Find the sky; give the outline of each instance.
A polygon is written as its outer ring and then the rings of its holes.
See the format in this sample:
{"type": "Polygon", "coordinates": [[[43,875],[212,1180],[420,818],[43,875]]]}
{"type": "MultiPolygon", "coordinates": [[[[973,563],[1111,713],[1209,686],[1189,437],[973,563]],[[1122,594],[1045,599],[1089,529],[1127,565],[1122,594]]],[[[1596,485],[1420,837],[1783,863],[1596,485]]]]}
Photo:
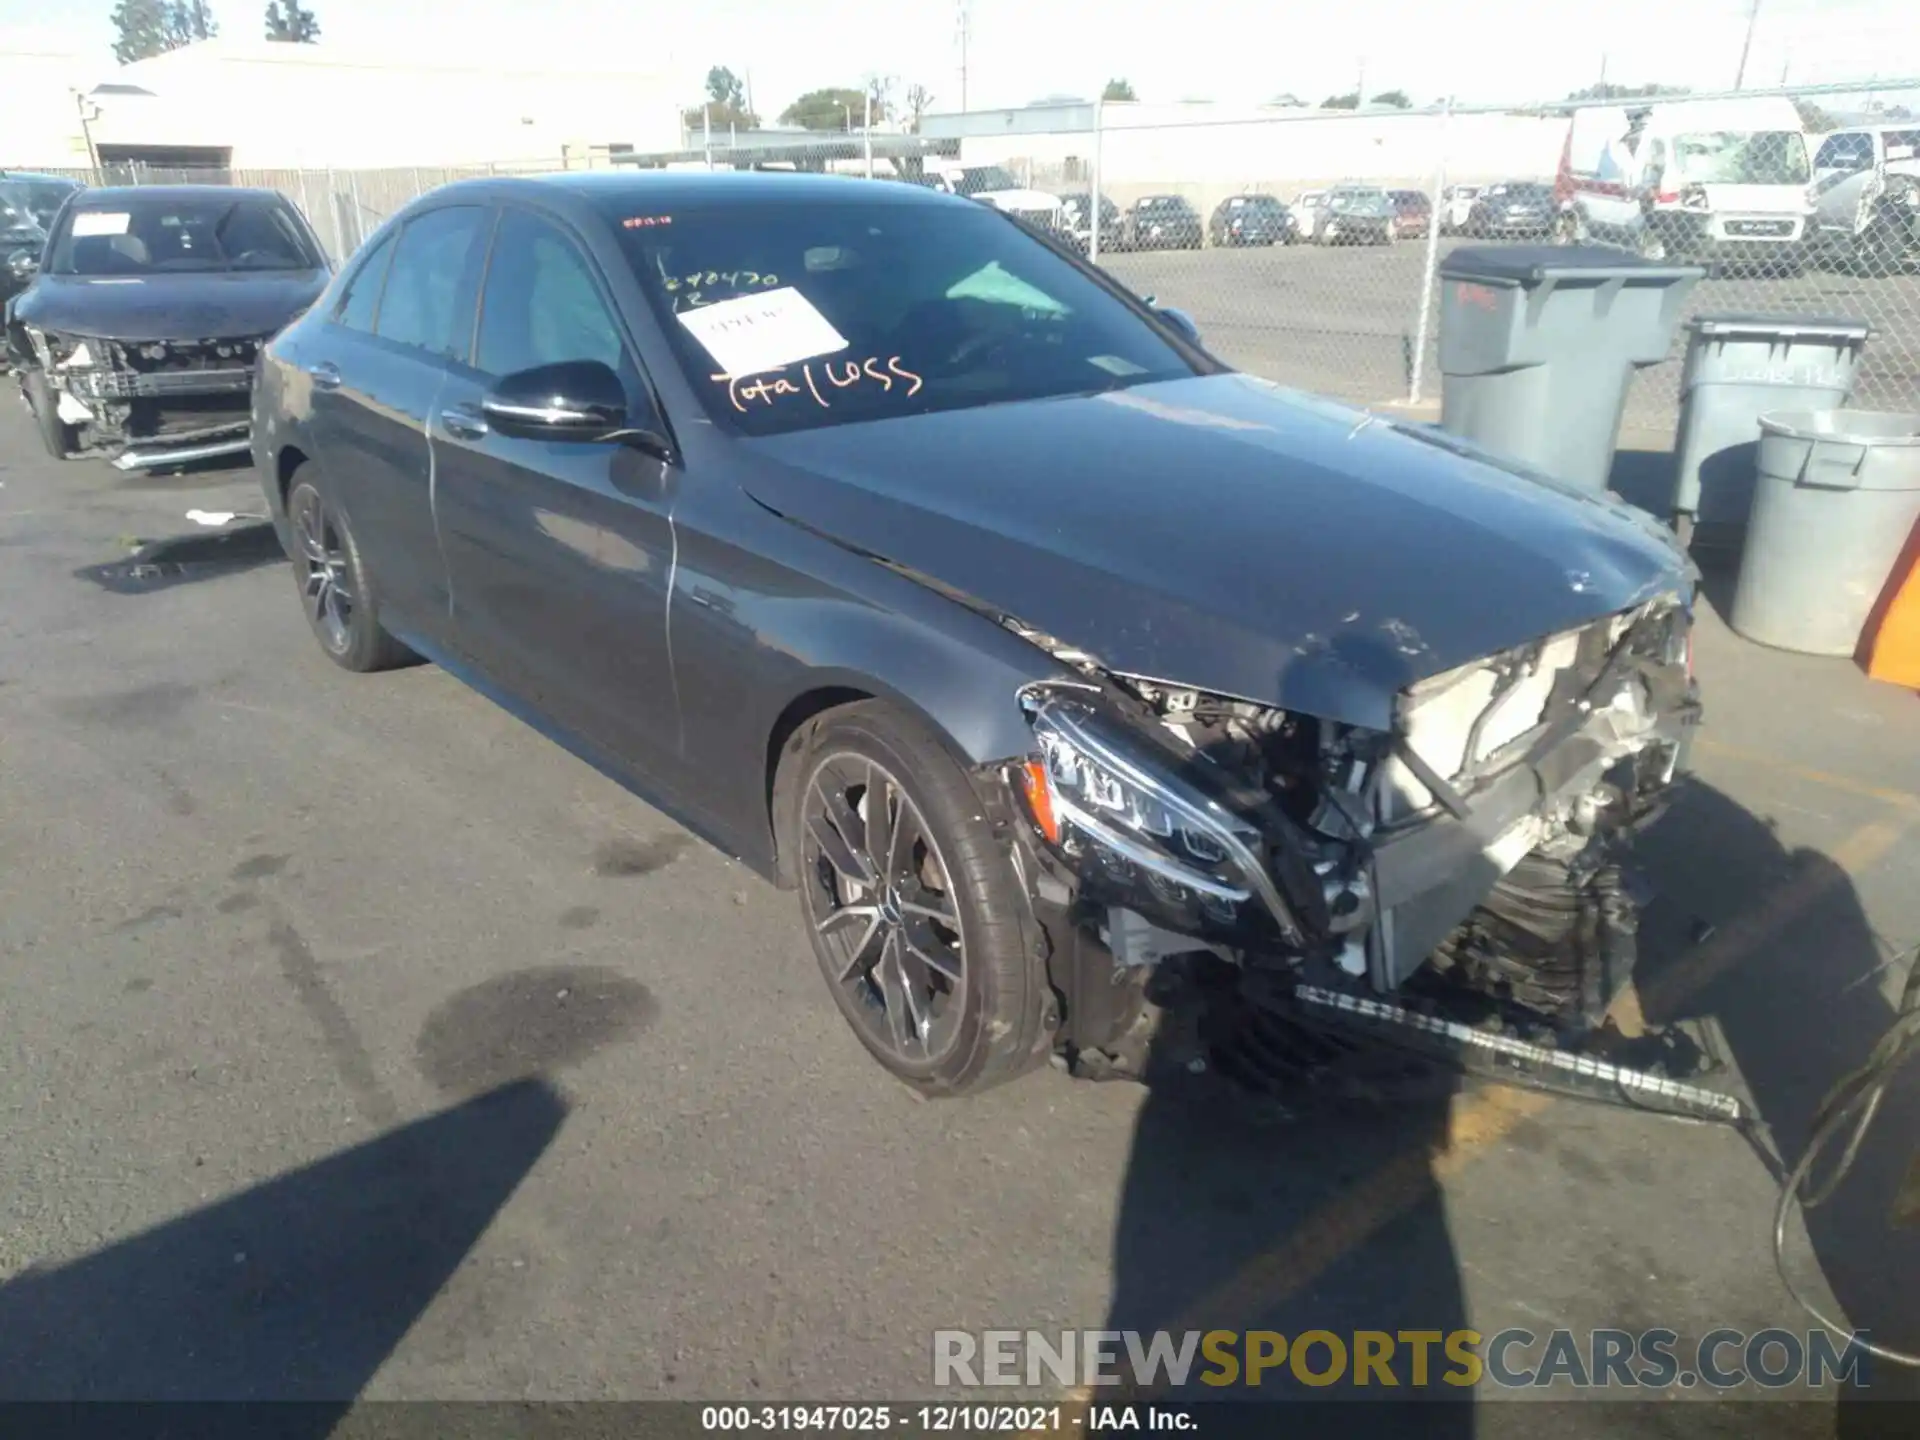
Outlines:
{"type": "MultiPolygon", "coordinates": [[[[968,0],[967,107],[1018,106],[1049,95],[1094,96],[1109,78],[1126,77],[1142,100],[1256,103],[1290,92],[1312,104],[1363,82],[1370,93],[1397,87],[1421,104],[1451,93],[1464,103],[1551,99],[1601,79],[1722,89],[1733,83],[1752,0],[1498,0],[1438,5],[1410,0],[1178,0],[1100,0],[968,0]]],[[[496,59],[509,36],[516,59],[631,56],[637,71],[664,74],[696,104],[708,66],[722,64],[750,77],[753,103],[769,119],[804,90],[884,76],[927,86],[936,112],[961,109],[959,0],[784,0],[703,0],[673,8],[610,0],[308,0],[329,43],[496,59]]],[[[1746,77],[1750,85],[1920,76],[1920,31],[1907,0],[1761,0],[1746,77]]],[[[0,0],[0,51],[44,48],[110,57],[112,0],[0,0]]],[[[224,35],[262,35],[265,0],[209,0],[224,35]]]]}

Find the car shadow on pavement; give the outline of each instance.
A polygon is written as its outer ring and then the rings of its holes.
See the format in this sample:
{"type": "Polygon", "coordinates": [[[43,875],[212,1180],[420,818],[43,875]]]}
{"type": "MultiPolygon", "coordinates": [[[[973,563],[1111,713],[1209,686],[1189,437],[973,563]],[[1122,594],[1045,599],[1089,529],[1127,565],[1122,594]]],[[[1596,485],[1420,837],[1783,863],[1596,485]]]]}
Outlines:
{"type": "MultiPolygon", "coordinates": [[[[542,1081],[521,1079],[53,1268],[28,1270],[0,1287],[0,1401],[309,1401],[272,1412],[183,1416],[176,1432],[204,1434],[209,1419],[225,1419],[230,1433],[268,1433],[285,1440],[325,1437],[447,1282],[554,1139],[568,1110],[559,1093],[542,1081]]],[[[150,1435],[170,1427],[144,1424],[150,1435]]]]}
{"type": "MultiPolygon", "coordinates": [[[[1815,1114],[1833,1086],[1860,1066],[1892,1026],[1897,982],[1904,977],[1892,947],[1875,932],[1846,870],[1819,850],[1785,848],[1771,824],[1713,788],[1696,782],[1643,844],[1643,862],[1669,894],[1683,895],[1692,914],[1718,929],[1695,948],[1654,944],[1640,974],[1640,995],[1649,1022],[1698,1021],[1714,1030],[1750,1093],[1762,1146],[1773,1151],[1783,1176],[1802,1160],[1815,1114]]],[[[1818,1302],[1823,1277],[1842,1318],[1882,1344],[1920,1351],[1920,1229],[1893,1226],[1894,1198],[1920,1143],[1920,1068],[1910,1066],[1889,1093],[1847,1178],[1830,1200],[1807,1213],[1805,1240],[1796,1221],[1789,1224],[1788,1265],[1803,1290],[1818,1302]]],[[[1920,1373],[1872,1360],[1863,1384],[1839,1388],[1835,1433],[1849,1440],[1919,1434],[1920,1373]]],[[[1751,1219],[1754,1266],[1770,1269],[1771,1206],[1751,1219]]],[[[1782,1325],[1803,1335],[1813,1326],[1782,1296],[1782,1325]]],[[[1845,1149],[1844,1139],[1828,1147],[1815,1172],[1817,1185],[1845,1149]]]]}
{"type": "MultiPolygon", "coordinates": [[[[1290,1353],[1252,1385],[1243,1372],[1229,1386],[1195,1382],[1210,1371],[1203,1351],[1184,1387],[1159,1389],[1149,1379],[1110,1399],[1371,1402],[1343,1404],[1334,1423],[1344,1436],[1407,1434],[1443,1437],[1534,1435],[1549,1414],[1570,1435],[1636,1433],[1655,1413],[1558,1405],[1550,1411],[1477,1397],[1444,1377],[1460,1371],[1434,1339],[1427,1387],[1411,1388],[1408,1347],[1397,1344],[1392,1364],[1400,1387],[1354,1384],[1354,1332],[1450,1332],[1470,1327],[1460,1265],[1438,1190],[1451,1145],[1476,1143],[1449,1119],[1453,1104],[1500,1103],[1493,1088],[1378,1105],[1303,1101],[1287,1119],[1208,1073],[1196,1075],[1173,1048],[1151,1064],[1114,1232],[1114,1289],[1105,1326],[1114,1331],[1277,1330],[1295,1351],[1305,1331],[1326,1331],[1344,1347],[1344,1373],[1304,1384],[1290,1353]]],[[[1643,923],[1639,988],[1643,996],[1680,997],[1653,1019],[1714,1018],[1787,1165],[1796,1161],[1813,1107],[1885,1034],[1893,1010],[1869,976],[1885,959],[1844,870],[1822,853],[1784,850],[1767,822],[1698,780],[1640,843],[1638,861],[1661,893],[1643,923]],[[1714,938],[1696,942],[1695,920],[1718,923],[1714,938]]],[[[1797,1250],[1798,1274],[1827,1277],[1846,1316],[1896,1345],[1920,1343],[1920,1231],[1890,1232],[1887,1212],[1920,1128],[1912,1083],[1884,1116],[1841,1195],[1812,1216],[1813,1259],[1797,1250]]],[[[1839,1433],[1853,1440],[1912,1433],[1910,1408],[1872,1405],[1866,1395],[1912,1397],[1911,1377],[1881,1366],[1839,1402],[1839,1433]]],[[[1756,1205],[1750,1219],[1754,1270],[1766,1270],[1771,1206],[1756,1205]]],[[[1333,1362],[1325,1340],[1314,1341],[1303,1372],[1324,1378],[1333,1362]]],[[[1699,1315],[1654,1316],[1697,1343],[1699,1315]]],[[[1783,1294],[1776,1323],[1807,1333],[1783,1294]]],[[[1793,1419],[1834,1433],[1803,1404],[1793,1419]]],[[[1626,1314],[1589,1323],[1630,1325],[1626,1314]]],[[[1565,1244],[1586,1244],[1575,1226],[1565,1244]]],[[[1647,1402],[1678,1398],[1645,1391],[1647,1402]]]]}
{"type": "Polygon", "coordinates": [[[245,571],[284,561],[287,557],[272,523],[259,521],[212,531],[205,531],[140,542],[125,559],[80,568],[74,575],[115,594],[143,594],[245,571]]]}

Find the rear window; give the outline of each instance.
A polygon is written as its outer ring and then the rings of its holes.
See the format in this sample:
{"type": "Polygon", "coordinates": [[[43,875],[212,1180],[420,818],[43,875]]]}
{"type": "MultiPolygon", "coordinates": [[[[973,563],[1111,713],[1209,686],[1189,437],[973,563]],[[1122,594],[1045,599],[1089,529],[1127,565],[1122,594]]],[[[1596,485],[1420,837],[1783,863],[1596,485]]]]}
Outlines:
{"type": "Polygon", "coordinates": [[[1888,132],[1885,137],[1885,149],[1886,157],[1889,162],[1912,161],[1920,151],[1920,130],[1904,130],[1893,132],[1888,132]]]}
{"type": "Polygon", "coordinates": [[[1677,178],[1702,184],[1804,185],[1812,178],[1805,137],[1796,132],[1764,131],[1755,133],[1709,132],[1681,135],[1673,141],[1673,164],[1677,178]]]}
{"type": "Polygon", "coordinates": [[[718,423],[741,434],[760,435],[1075,393],[1089,393],[1195,374],[1195,367],[1151,324],[1082,269],[995,211],[943,206],[816,203],[736,205],[622,219],[621,244],[688,378],[718,423]]]}

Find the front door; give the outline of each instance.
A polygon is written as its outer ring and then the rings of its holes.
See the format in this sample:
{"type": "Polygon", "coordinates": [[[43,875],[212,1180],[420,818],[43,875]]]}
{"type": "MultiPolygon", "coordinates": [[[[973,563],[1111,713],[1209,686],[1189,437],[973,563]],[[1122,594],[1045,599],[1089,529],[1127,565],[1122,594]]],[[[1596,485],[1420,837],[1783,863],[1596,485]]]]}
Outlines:
{"type": "Polygon", "coordinates": [[[484,281],[477,338],[470,362],[454,365],[435,412],[431,436],[439,475],[437,503],[462,644],[502,686],[605,756],[662,784],[670,784],[682,737],[667,644],[667,597],[672,575],[671,474],[661,461],[619,444],[519,439],[492,432],[480,412],[489,385],[517,371],[565,361],[602,360],[623,376],[637,425],[645,425],[649,393],[595,263],[558,221],[529,210],[507,207],[501,212],[484,281]]]}

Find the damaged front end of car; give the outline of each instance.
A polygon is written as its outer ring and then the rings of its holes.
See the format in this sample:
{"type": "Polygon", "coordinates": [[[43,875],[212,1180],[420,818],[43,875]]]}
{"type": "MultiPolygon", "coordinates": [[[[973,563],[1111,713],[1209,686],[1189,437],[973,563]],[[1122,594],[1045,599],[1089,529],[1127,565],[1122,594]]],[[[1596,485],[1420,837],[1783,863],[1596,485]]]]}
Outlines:
{"type": "Polygon", "coordinates": [[[1056,650],[1077,678],[1029,687],[1021,698],[1036,744],[1007,775],[1028,815],[1036,896],[1054,944],[1063,1054],[1085,1073],[1138,1073],[1146,986],[1165,962],[1203,952],[1241,977],[1239,989],[1295,1016],[1322,1011],[1328,1020],[1415,1017],[1428,1031],[1447,1027],[1558,1053],[1589,1042],[1632,974],[1641,883],[1622,863],[1623,844],[1665,808],[1701,713],[1690,665],[1690,597],[1668,592],[1626,610],[1410,684],[1397,695],[1391,730],[1373,730],[1101,668],[1091,656],[1056,650]]]}
{"type": "Polygon", "coordinates": [[[251,398],[255,363],[266,336],[195,339],[130,340],[65,334],[29,326],[22,327],[60,423],[73,428],[78,452],[100,455],[126,471],[245,453],[249,446],[251,398]]]}

